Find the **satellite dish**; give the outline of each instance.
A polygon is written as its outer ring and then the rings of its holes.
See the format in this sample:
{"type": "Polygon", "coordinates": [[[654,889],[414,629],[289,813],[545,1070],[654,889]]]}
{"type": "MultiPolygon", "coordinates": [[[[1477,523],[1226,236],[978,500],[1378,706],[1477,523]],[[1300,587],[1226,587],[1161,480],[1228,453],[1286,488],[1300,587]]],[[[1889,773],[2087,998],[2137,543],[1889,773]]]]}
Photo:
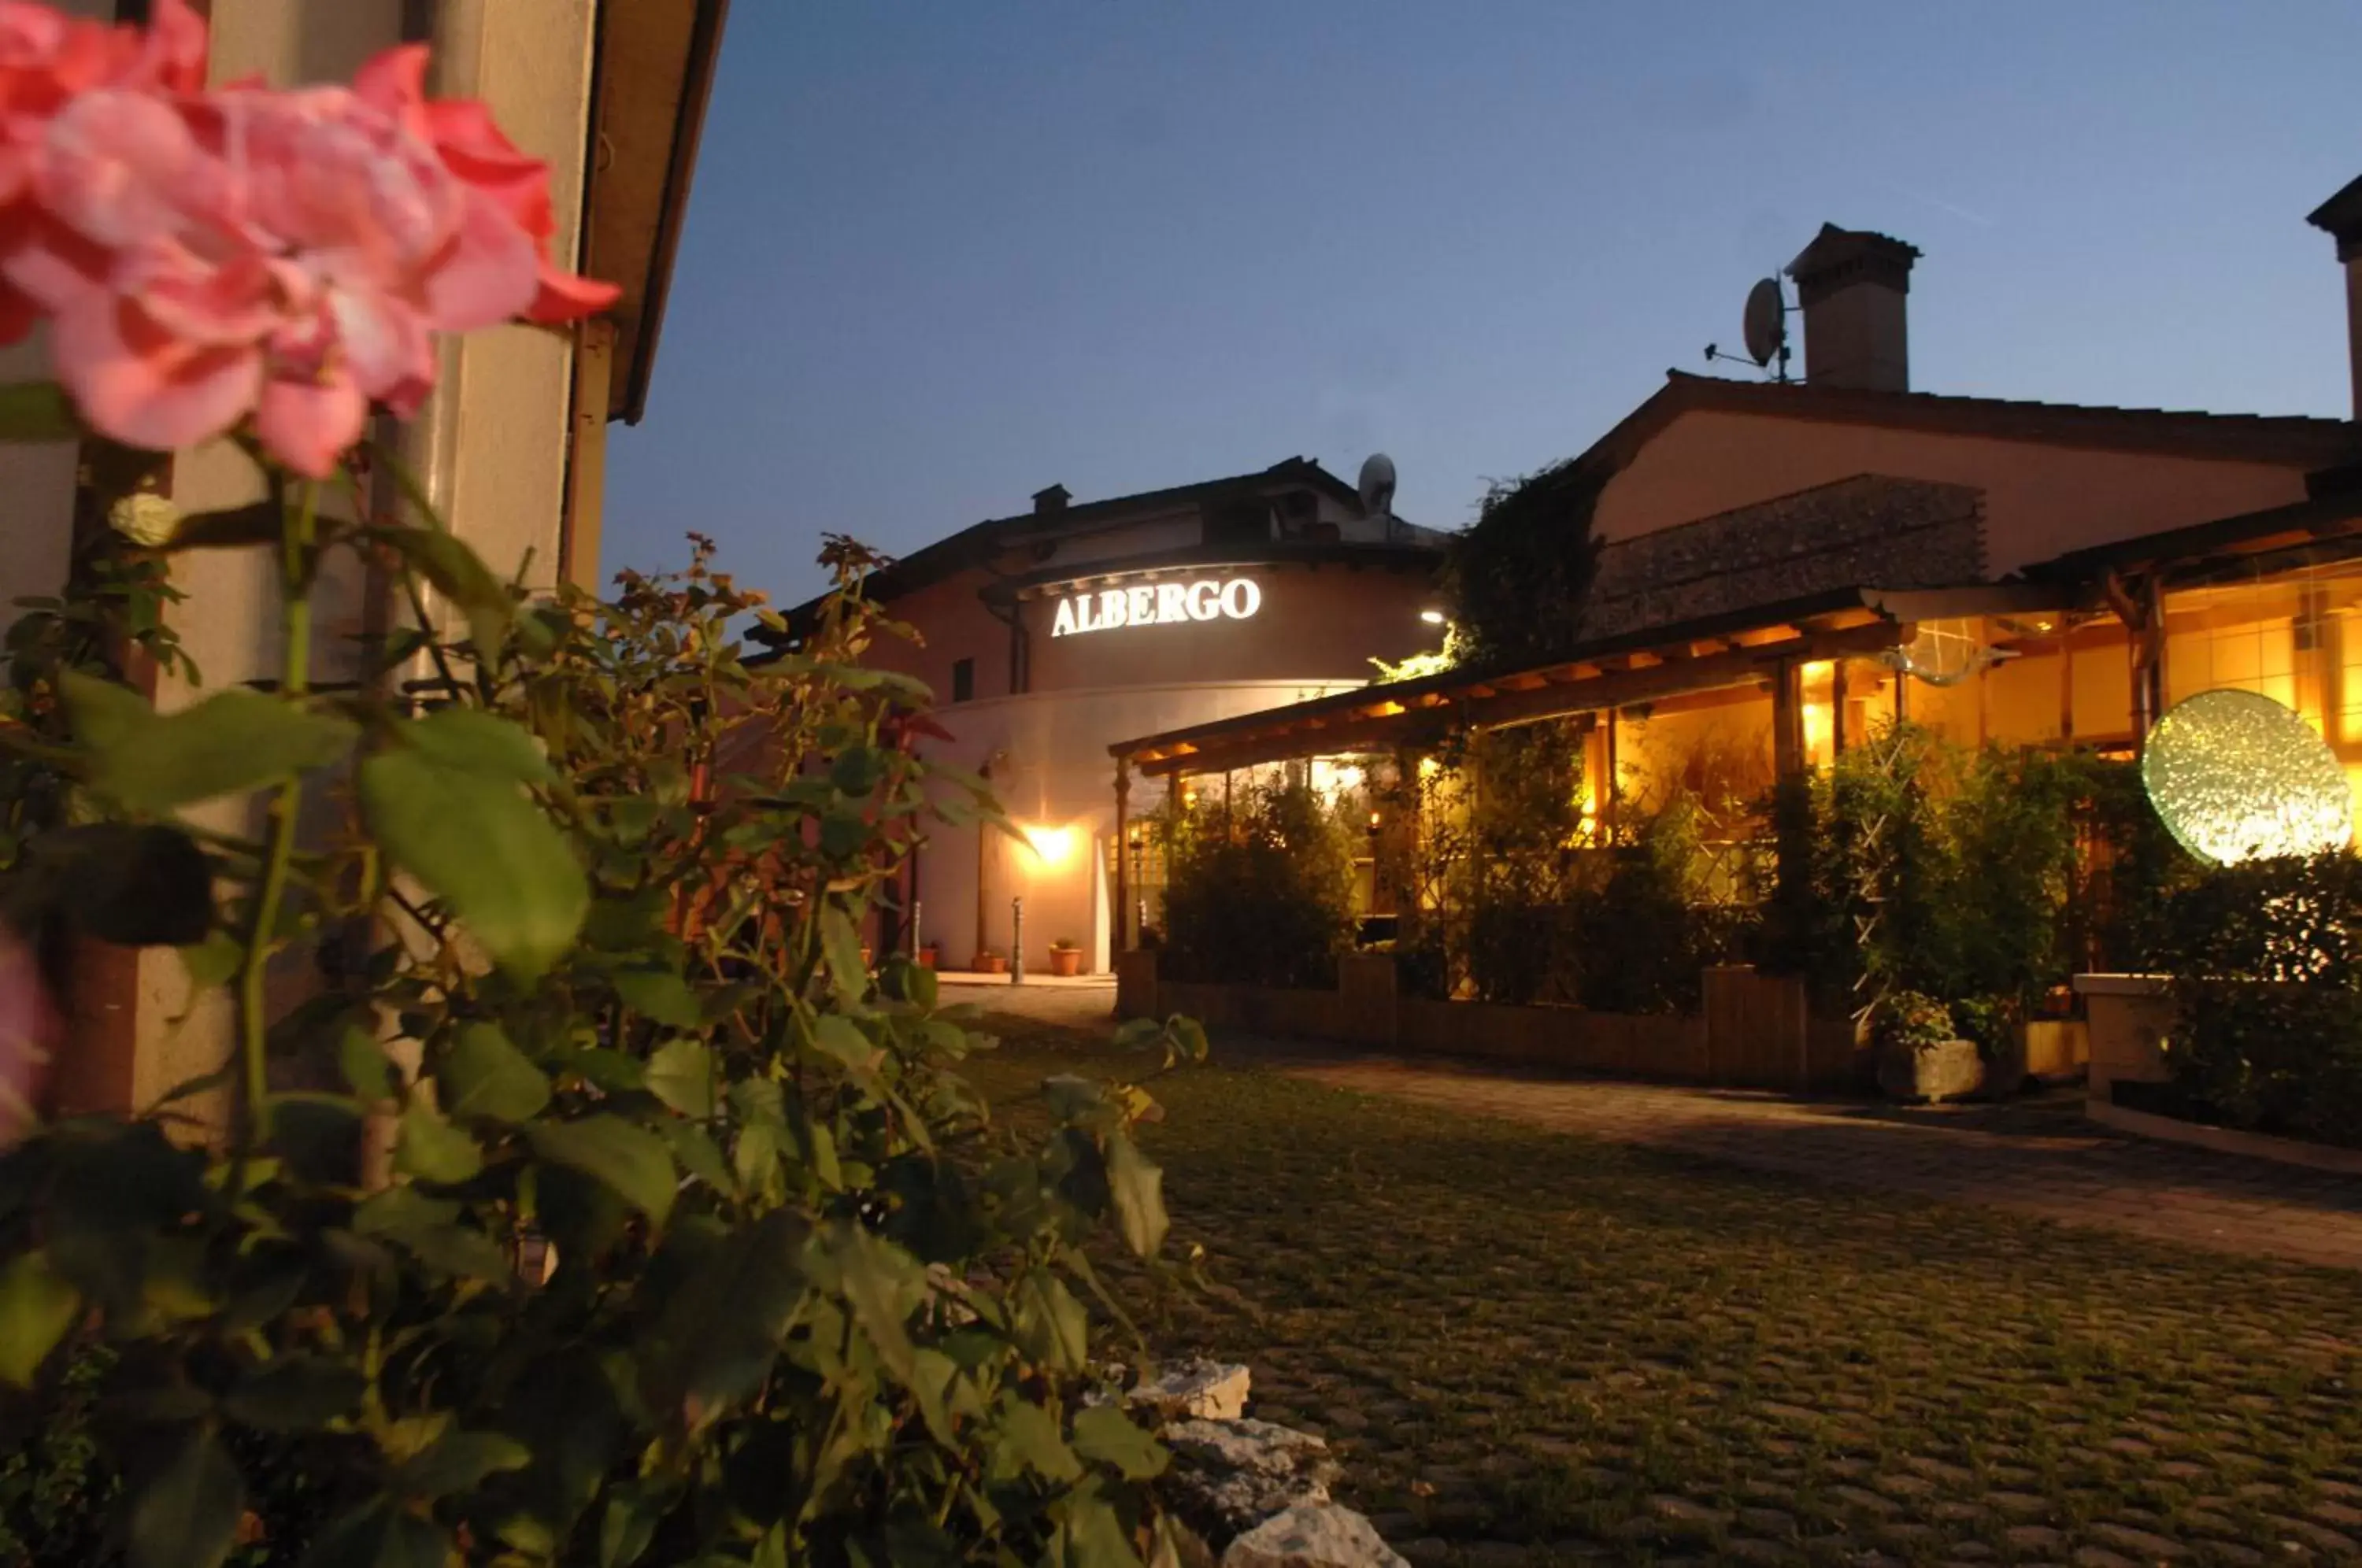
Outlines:
{"type": "Polygon", "coordinates": [[[1743,335],[1745,350],[1759,367],[1770,365],[1774,359],[1783,356],[1786,345],[1786,308],[1781,287],[1775,277],[1760,280],[1749,293],[1744,308],[1743,335]]]}
{"type": "Polygon", "coordinates": [[[1360,471],[1358,490],[1365,515],[1375,517],[1392,517],[1391,508],[1396,486],[1396,469],[1391,458],[1383,453],[1374,453],[1366,458],[1360,471]]]}

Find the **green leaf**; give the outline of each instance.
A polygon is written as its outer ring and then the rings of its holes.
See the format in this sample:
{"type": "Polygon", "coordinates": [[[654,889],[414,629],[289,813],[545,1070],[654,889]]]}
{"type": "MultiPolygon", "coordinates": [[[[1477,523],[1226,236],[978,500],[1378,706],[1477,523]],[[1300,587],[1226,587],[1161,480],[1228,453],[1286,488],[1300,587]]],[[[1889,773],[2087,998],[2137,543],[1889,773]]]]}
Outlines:
{"type": "Polygon", "coordinates": [[[853,746],[840,753],[831,765],[830,780],[834,788],[851,796],[866,796],[886,774],[887,765],[883,756],[874,749],[865,746],[853,746]]]}
{"type": "Polygon", "coordinates": [[[938,979],[935,972],[905,957],[897,956],[886,966],[885,980],[889,993],[899,999],[930,1011],[937,1006],[939,994],[938,979]]]}
{"type": "Polygon", "coordinates": [[[1168,1229],[1168,1218],[1162,1194],[1162,1170],[1137,1148],[1132,1140],[1120,1132],[1109,1132],[1104,1140],[1109,1194],[1121,1234],[1134,1253],[1144,1258],[1155,1254],[1168,1229]]]}
{"type": "Polygon", "coordinates": [[[521,1469],[532,1462],[532,1451],[512,1438],[491,1432],[448,1431],[398,1470],[392,1479],[395,1486],[411,1495],[434,1498],[474,1489],[491,1474],[521,1469]]]}
{"type": "Polygon", "coordinates": [[[338,1043],[338,1060],[341,1075],[357,1098],[369,1104],[377,1104],[392,1098],[396,1077],[395,1065],[381,1044],[365,1030],[356,1027],[346,1029],[338,1043]]]}
{"type": "Polygon", "coordinates": [[[665,1303],[651,1348],[642,1356],[645,1385],[654,1405],[664,1409],[685,1400],[695,1401],[702,1417],[753,1392],[770,1375],[789,1321],[804,1286],[798,1255],[808,1231],[803,1220],[789,1209],[773,1209],[756,1223],[738,1229],[709,1251],[665,1303]]]}
{"type": "Polygon", "coordinates": [[[598,1114],[576,1121],[538,1124],[528,1131],[539,1156],[588,1176],[660,1225],[668,1215],[677,1193],[678,1174],[668,1150],[657,1135],[613,1115],[598,1114]]]}
{"type": "Polygon", "coordinates": [[[718,1084],[712,1052],[703,1042],[688,1036],[668,1041],[652,1055],[647,1064],[646,1088],[667,1106],[683,1115],[702,1121],[715,1116],[718,1084]]]}
{"type": "Polygon", "coordinates": [[[389,1500],[374,1501],[330,1524],[302,1560],[303,1568],[447,1568],[455,1551],[451,1538],[439,1527],[389,1500]]]}
{"type": "Polygon", "coordinates": [[[1075,1451],[1087,1460],[1109,1465],[1127,1480],[1144,1481],[1162,1474],[1170,1460],[1167,1452],[1145,1430],[1133,1422],[1118,1405],[1105,1404],[1084,1409],[1073,1419],[1072,1443],[1075,1451]]]}
{"type": "Polygon", "coordinates": [[[182,946],[179,954],[191,986],[197,990],[210,989],[225,984],[238,972],[243,957],[243,948],[236,937],[225,931],[215,930],[195,944],[182,946]]]}
{"type": "Polygon", "coordinates": [[[659,1023],[678,1028],[694,1028],[703,1021],[698,997],[683,978],[668,969],[639,969],[622,970],[612,977],[615,990],[625,1005],[659,1023]]]}
{"type": "Polygon", "coordinates": [[[729,1166],[724,1163],[719,1147],[702,1126],[687,1121],[668,1120],[659,1130],[681,1169],[721,1193],[729,1194],[737,1189],[729,1166]]]}
{"type": "Polygon", "coordinates": [[[469,546],[452,535],[433,526],[381,529],[375,536],[403,556],[408,566],[453,603],[468,618],[480,659],[488,660],[495,656],[515,608],[506,587],[469,546]]]}
{"type": "Polygon", "coordinates": [[[395,1159],[397,1169],[423,1180],[448,1184],[466,1182],[480,1173],[482,1164],[481,1149],[466,1132],[448,1123],[436,1109],[422,1099],[414,1100],[400,1118],[395,1159]]]}
{"type": "Polygon", "coordinates": [[[227,1554],[244,1507],[243,1485],[237,1470],[209,1430],[199,1430],[140,1494],[130,1518],[127,1560],[132,1568],[215,1568],[227,1554]]]}
{"type": "Polygon", "coordinates": [[[535,737],[516,723],[479,710],[453,707],[436,710],[403,729],[404,743],[447,767],[524,784],[546,783],[555,775],[535,737]]]}
{"type": "Polygon", "coordinates": [[[811,1025],[811,1043],[818,1052],[844,1066],[856,1081],[866,1080],[874,1075],[884,1052],[849,1017],[833,1013],[819,1016],[811,1025]]]}
{"type": "Polygon", "coordinates": [[[908,1253],[855,1223],[840,1221],[814,1238],[814,1259],[824,1266],[818,1275],[841,1294],[886,1366],[901,1383],[910,1384],[914,1376],[913,1353],[906,1323],[926,1294],[923,1269],[908,1253]]]}
{"type": "Polygon", "coordinates": [[[98,790],[133,810],[158,812],[228,795],[247,793],[288,776],[337,761],[348,752],[358,732],[347,720],[309,712],[291,701],[243,690],[224,690],[187,709],[159,716],[136,694],[110,682],[68,670],[60,680],[80,739],[93,753],[91,781],[98,790]]]}
{"type": "Polygon", "coordinates": [[[588,881],[565,836],[514,781],[447,766],[424,751],[399,744],[370,756],[359,767],[359,797],[368,825],[392,859],[446,901],[496,963],[526,979],[536,978],[574,944],[590,905],[588,881]]]}
{"type": "Polygon", "coordinates": [[[483,1231],[459,1222],[460,1205],[433,1198],[406,1184],[373,1195],[355,1211],[353,1228],[357,1233],[396,1242],[433,1268],[452,1275],[503,1284],[514,1282],[514,1270],[504,1250],[483,1231]]]}
{"type": "Polygon", "coordinates": [[[1140,1561],[1133,1549],[1131,1535],[1113,1507],[1101,1493],[1096,1476],[1070,1492],[1051,1509],[1058,1527],[1046,1562],[1058,1562],[1065,1568],[1140,1568],[1140,1561]]]}
{"type": "Polygon", "coordinates": [[[203,852],[186,834],[172,826],[105,823],[71,827],[47,834],[38,842],[42,861],[62,880],[65,909],[85,932],[102,941],[126,946],[168,945],[185,946],[204,941],[213,928],[213,872],[203,852]]]}
{"type": "Polygon", "coordinates": [[[234,1419],[248,1426],[284,1431],[314,1430],[352,1412],[359,1404],[368,1381],[358,1367],[323,1356],[298,1353],[280,1357],[248,1373],[225,1400],[225,1410],[234,1419]]]}
{"type": "Polygon", "coordinates": [[[1010,1296],[1012,1337],[1028,1360],[1039,1365],[1065,1371],[1081,1371],[1087,1364],[1088,1353],[1087,1317],[1084,1309],[1060,1278],[1045,1266],[1035,1266],[1019,1280],[1010,1296]]]}
{"type": "Polygon", "coordinates": [[[849,1004],[857,1004],[867,988],[868,977],[861,955],[861,942],[854,922],[842,907],[833,900],[824,902],[820,911],[820,933],[831,982],[840,999],[849,1004]]]}
{"type": "Polygon", "coordinates": [[[657,1499],[638,1487],[627,1485],[613,1491],[600,1521],[598,1562],[601,1568],[630,1568],[646,1551],[664,1515],[657,1499]]]}
{"type": "Polygon", "coordinates": [[[84,429],[71,401],[61,387],[52,381],[28,381],[0,385],[0,443],[32,443],[79,440],[84,429]]]}
{"type": "Polygon", "coordinates": [[[486,1120],[513,1124],[522,1123],[540,1114],[550,1099],[550,1085],[547,1077],[512,1043],[498,1026],[488,1022],[470,1022],[461,1026],[434,1070],[439,1098],[451,1118],[461,1120],[486,1120]]]}
{"type": "Polygon", "coordinates": [[[169,552],[195,548],[241,547],[279,542],[286,524],[286,513],[281,505],[267,500],[237,507],[214,510],[182,516],[160,547],[169,552]]]}
{"type": "Polygon", "coordinates": [[[995,1427],[1011,1456],[1034,1472],[1054,1482],[1068,1482],[1080,1478],[1083,1467],[1062,1437],[1057,1423],[1046,1410],[1011,1393],[1003,1396],[996,1413],[995,1427]]]}
{"type": "Polygon", "coordinates": [[[73,1286],[54,1273],[45,1253],[19,1253],[0,1274],[0,1380],[18,1387],[28,1387],[47,1357],[73,1324],[80,1308],[80,1295],[73,1286]]]}

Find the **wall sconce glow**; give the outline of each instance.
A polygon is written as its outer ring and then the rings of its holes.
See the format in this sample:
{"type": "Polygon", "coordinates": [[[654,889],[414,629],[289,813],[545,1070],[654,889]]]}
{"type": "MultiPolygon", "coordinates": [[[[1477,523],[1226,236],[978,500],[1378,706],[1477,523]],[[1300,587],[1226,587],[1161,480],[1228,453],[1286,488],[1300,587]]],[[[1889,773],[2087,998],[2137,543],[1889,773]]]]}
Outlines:
{"type": "Polygon", "coordinates": [[[1432,625],[1443,625],[1446,621],[1446,616],[1440,610],[1429,608],[1419,611],[1419,618],[1423,623],[1432,625]]]}
{"type": "Polygon", "coordinates": [[[2162,821],[2180,844],[2194,855],[2222,864],[2266,856],[2312,854],[2345,846],[2353,837],[2353,798],[2336,756],[2315,731],[2293,710],[2261,693],[2228,688],[2202,691],[2176,705],[2155,724],[2146,742],[2141,765],[2144,785],[2162,821]]]}
{"type": "Polygon", "coordinates": [[[1037,858],[1045,866],[1054,866],[1063,861],[1073,848],[1074,830],[1069,827],[1032,826],[1022,830],[1026,842],[1037,858]]]}
{"type": "Polygon", "coordinates": [[[1131,626],[1253,618],[1260,609],[1263,596],[1258,582],[1241,578],[1223,580],[1203,580],[1187,583],[1163,582],[1076,593],[1058,600],[1051,633],[1053,638],[1131,626]]]}

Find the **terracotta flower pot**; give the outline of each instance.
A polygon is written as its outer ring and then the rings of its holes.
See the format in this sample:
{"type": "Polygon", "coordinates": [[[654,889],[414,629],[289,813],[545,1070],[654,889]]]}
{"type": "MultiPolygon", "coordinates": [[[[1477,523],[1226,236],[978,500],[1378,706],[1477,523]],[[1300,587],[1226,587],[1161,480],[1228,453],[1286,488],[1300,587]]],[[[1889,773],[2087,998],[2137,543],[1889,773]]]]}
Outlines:
{"type": "Polygon", "coordinates": [[[1078,947],[1054,947],[1050,950],[1051,971],[1054,976],[1061,977],[1072,977],[1079,975],[1083,954],[1078,947]]]}
{"type": "Polygon", "coordinates": [[[922,945],[916,957],[919,966],[924,969],[932,971],[938,967],[939,960],[939,948],[933,943],[922,945]]]}
{"type": "Polygon", "coordinates": [[[999,954],[978,954],[973,961],[971,967],[974,972],[995,975],[1008,972],[1008,960],[999,954]]]}

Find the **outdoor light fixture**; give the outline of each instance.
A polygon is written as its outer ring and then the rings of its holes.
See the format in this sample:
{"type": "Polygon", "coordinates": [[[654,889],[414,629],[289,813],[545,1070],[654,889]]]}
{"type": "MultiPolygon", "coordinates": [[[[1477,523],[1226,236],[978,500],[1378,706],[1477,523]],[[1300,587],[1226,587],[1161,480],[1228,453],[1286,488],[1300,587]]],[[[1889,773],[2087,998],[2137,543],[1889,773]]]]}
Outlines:
{"type": "Polygon", "coordinates": [[[2262,693],[2226,688],[2200,692],[2170,709],[2148,733],[2140,763],[2144,785],[2161,819],[2182,846],[2204,859],[2224,864],[2257,857],[2312,854],[2346,845],[2353,834],[2353,797],[2337,758],[2323,740],[2295,711],[2262,693]]]}
{"type": "Polygon", "coordinates": [[[1419,611],[1419,619],[1428,624],[1440,625],[1445,624],[1446,616],[1440,610],[1429,608],[1419,611]]]}
{"type": "Polygon", "coordinates": [[[1024,837],[1036,856],[1044,865],[1054,865],[1064,860],[1072,847],[1074,834],[1070,827],[1034,826],[1022,829],[1024,837]]]}

